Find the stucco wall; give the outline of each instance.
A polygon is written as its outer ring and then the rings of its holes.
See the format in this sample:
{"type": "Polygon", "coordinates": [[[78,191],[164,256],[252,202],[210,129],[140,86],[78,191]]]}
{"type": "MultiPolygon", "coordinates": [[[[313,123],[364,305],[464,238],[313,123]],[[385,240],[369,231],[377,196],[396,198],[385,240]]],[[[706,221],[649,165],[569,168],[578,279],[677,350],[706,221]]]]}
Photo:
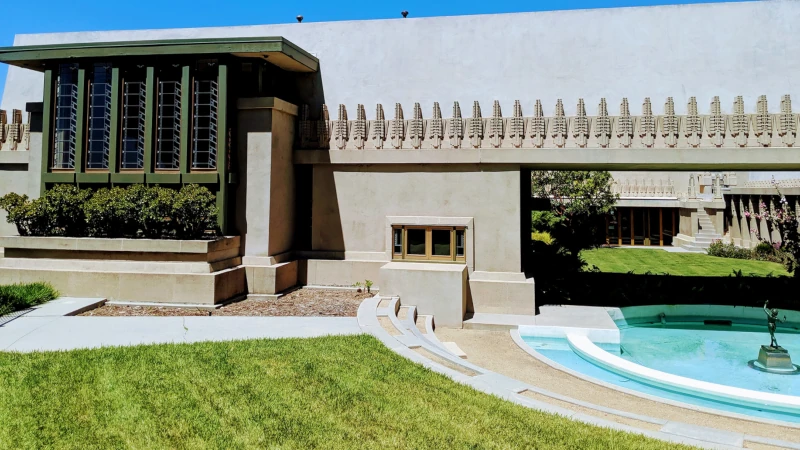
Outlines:
{"type": "MultiPolygon", "coordinates": [[[[788,93],[800,99],[800,40],[794,39],[800,27],[800,1],[769,1],[587,10],[389,20],[326,22],[236,27],[17,35],[14,45],[25,45],[76,42],[248,36],[284,36],[321,60],[322,90],[315,91],[330,105],[345,104],[350,109],[363,102],[371,118],[376,102],[388,107],[399,101],[409,112],[414,102],[420,102],[426,114],[437,100],[445,111],[457,99],[467,111],[472,100],[480,101],[486,116],[495,98],[509,112],[515,99],[521,100],[524,114],[530,115],[535,98],[541,99],[546,114],[552,114],[557,98],[563,98],[567,115],[574,114],[577,98],[582,96],[591,108],[606,96],[611,114],[616,114],[622,97],[629,98],[632,114],[638,114],[644,97],[651,97],[655,114],[661,113],[666,96],[673,96],[678,114],[684,113],[689,96],[695,96],[702,111],[706,111],[712,97],[719,94],[724,112],[730,112],[734,96],[743,94],[747,112],[754,112],[758,95],[766,94],[771,111],[778,112],[780,96],[788,93]]],[[[1,108],[24,108],[25,101],[41,101],[43,79],[36,73],[11,67],[1,108]]]]}
{"type": "Polygon", "coordinates": [[[427,165],[414,167],[413,173],[403,166],[314,166],[312,248],[316,251],[332,251],[358,255],[355,259],[381,259],[386,251],[386,216],[474,217],[474,233],[475,271],[520,272],[520,175],[519,166],[481,168],[474,165],[427,165]]]}
{"type": "MultiPolygon", "coordinates": [[[[37,198],[39,194],[41,177],[41,133],[31,133],[30,151],[3,151],[0,155],[0,196],[13,192],[22,195],[27,195],[32,198],[37,198]]],[[[6,215],[5,211],[0,210],[0,236],[18,235],[15,225],[6,223],[6,215]]]]}

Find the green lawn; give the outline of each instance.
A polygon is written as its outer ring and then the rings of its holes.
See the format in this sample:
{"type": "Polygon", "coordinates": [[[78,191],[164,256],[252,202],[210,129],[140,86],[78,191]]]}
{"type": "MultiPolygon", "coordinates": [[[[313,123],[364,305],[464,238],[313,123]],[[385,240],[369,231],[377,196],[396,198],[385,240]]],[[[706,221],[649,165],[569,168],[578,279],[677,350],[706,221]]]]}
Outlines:
{"type": "Polygon", "coordinates": [[[758,276],[789,276],[784,267],[780,264],[769,262],[712,257],[704,254],[684,253],[673,253],[664,251],[647,249],[604,248],[583,251],[581,255],[588,264],[589,268],[596,266],[603,272],[627,273],[631,271],[640,275],[648,271],[655,273],[667,273],[678,276],[727,276],[732,274],[734,270],[741,270],[743,275],[758,276]]]}
{"type": "Polygon", "coordinates": [[[306,449],[311,448],[564,448],[627,448],[648,449],[683,448],[639,436],[590,426],[525,408],[476,391],[410,362],[388,350],[374,338],[365,335],[308,339],[260,340],[219,343],[177,344],[26,354],[0,353],[0,448],[254,448],[306,449]]]}

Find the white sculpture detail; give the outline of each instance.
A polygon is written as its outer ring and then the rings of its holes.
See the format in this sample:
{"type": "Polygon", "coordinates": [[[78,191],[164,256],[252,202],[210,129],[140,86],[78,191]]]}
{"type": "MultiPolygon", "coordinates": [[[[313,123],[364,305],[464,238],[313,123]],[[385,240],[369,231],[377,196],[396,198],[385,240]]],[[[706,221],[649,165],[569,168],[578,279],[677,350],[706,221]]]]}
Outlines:
{"type": "Polygon", "coordinates": [[[405,137],[405,123],[401,103],[396,103],[395,108],[395,116],[390,125],[391,133],[390,137],[392,141],[392,144],[395,149],[401,149],[403,141],[405,137]]]}
{"type": "Polygon", "coordinates": [[[469,120],[468,128],[470,140],[470,143],[473,148],[480,148],[481,142],[483,138],[483,120],[481,114],[480,106],[478,100],[473,102],[472,116],[469,120]]]}
{"type": "Polygon", "coordinates": [[[521,147],[525,136],[524,129],[524,120],[522,112],[521,104],[519,100],[515,100],[514,106],[513,115],[509,120],[508,129],[508,134],[512,141],[512,145],[517,148],[521,147]]]}
{"type": "Polygon", "coordinates": [[[444,123],[441,112],[440,106],[438,102],[434,102],[432,119],[428,122],[428,138],[430,141],[433,148],[437,149],[441,147],[441,144],[444,137],[444,123]]]}
{"type": "Polygon", "coordinates": [[[684,120],[684,131],[689,145],[693,147],[699,147],[702,137],[702,121],[698,112],[696,97],[690,97],[687,107],[688,114],[684,120]]]}
{"type": "Polygon", "coordinates": [[[489,119],[489,136],[491,145],[495,148],[499,148],[504,137],[504,131],[503,120],[499,102],[496,99],[493,103],[493,110],[491,119],[489,119]]]}
{"type": "Polygon", "coordinates": [[[600,147],[605,148],[609,146],[611,137],[612,125],[611,119],[608,114],[607,106],[605,98],[601,98],[598,110],[598,115],[595,121],[594,127],[595,133],[594,133],[600,147]]]}
{"type": "Polygon", "coordinates": [[[675,114],[673,98],[672,97],[668,97],[666,102],[664,115],[659,118],[659,123],[665,143],[669,147],[673,147],[677,146],[678,140],[678,135],[680,127],[680,123],[679,119],[675,114]]]}
{"type": "Polygon", "coordinates": [[[638,133],[644,146],[649,148],[654,146],[657,126],[657,122],[652,112],[652,107],[649,96],[643,101],[642,115],[638,120],[638,133]]]}
{"type": "Polygon", "coordinates": [[[547,130],[548,120],[544,116],[541,101],[537,98],[534,109],[534,115],[530,120],[530,137],[532,138],[534,147],[540,148],[544,146],[544,142],[547,136],[547,130]]]}
{"type": "Polygon", "coordinates": [[[740,147],[745,147],[749,138],[750,126],[750,121],[744,110],[743,96],[736,96],[734,103],[734,112],[729,118],[729,127],[731,134],[736,144],[740,147]]]}
{"type": "Polygon", "coordinates": [[[706,127],[708,135],[712,143],[717,147],[722,147],[726,134],[726,120],[721,111],[721,106],[719,97],[715,95],[711,103],[710,114],[706,120],[706,127]]]}
{"type": "Polygon", "coordinates": [[[451,118],[449,121],[449,135],[451,146],[454,148],[460,148],[464,134],[464,126],[459,103],[456,101],[453,106],[453,113],[451,118]]]}
{"type": "Polygon", "coordinates": [[[424,136],[424,123],[421,108],[419,103],[415,103],[413,113],[413,117],[410,121],[409,119],[408,130],[409,137],[413,148],[418,149],[421,147],[424,136]]]}
{"type": "Polygon", "coordinates": [[[347,144],[348,138],[348,122],[346,109],[344,104],[340,104],[338,108],[338,117],[336,122],[334,126],[334,138],[338,149],[343,150],[347,144]]]}
{"type": "Polygon", "coordinates": [[[620,144],[623,148],[629,148],[632,144],[634,129],[634,122],[630,114],[629,104],[627,98],[623,98],[620,107],[620,115],[616,121],[616,135],[619,140],[620,144]]]}
{"type": "Polygon", "coordinates": [[[572,118],[572,136],[575,138],[577,146],[583,148],[587,146],[589,137],[590,122],[586,115],[584,100],[581,98],[578,100],[576,117],[572,118]]]}
{"type": "Polygon", "coordinates": [[[377,149],[383,149],[384,142],[386,138],[386,127],[385,116],[382,104],[377,104],[376,109],[376,117],[372,124],[371,131],[371,138],[373,142],[373,146],[377,149]]]}

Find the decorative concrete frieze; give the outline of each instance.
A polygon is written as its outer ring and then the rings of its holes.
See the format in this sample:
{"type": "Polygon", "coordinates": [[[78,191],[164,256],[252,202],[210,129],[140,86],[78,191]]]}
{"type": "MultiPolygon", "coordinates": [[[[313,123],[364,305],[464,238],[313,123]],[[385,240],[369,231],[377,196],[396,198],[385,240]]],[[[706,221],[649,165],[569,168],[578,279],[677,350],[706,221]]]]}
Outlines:
{"type": "Polygon", "coordinates": [[[501,111],[499,101],[495,100],[493,103],[493,109],[492,116],[489,120],[489,124],[488,128],[489,134],[489,138],[491,146],[498,149],[502,143],[504,136],[504,120],[501,111]]]}
{"type": "Polygon", "coordinates": [[[644,99],[642,110],[642,116],[637,119],[638,129],[638,134],[644,146],[650,148],[655,145],[655,141],[657,129],[657,120],[653,114],[652,109],[652,105],[649,97],[644,99]]]}
{"type": "Polygon", "coordinates": [[[543,147],[547,137],[548,119],[544,117],[541,101],[537,98],[534,109],[534,116],[530,119],[529,126],[529,133],[534,147],[539,148],[543,147]]]}
{"type": "Polygon", "coordinates": [[[317,121],[317,128],[316,126],[318,145],[320,149],[329,149],[329,141],[331,137],[331,123],[328,110],[326,105],[322,105],[319,118],[317,121]]]}
{"type": "Polygon", "coordinates": [[[427,138],[429,141],[432,148],[437,149],[441,147],[444,136],[445,123],[442,117],[440,106],[438,102],[434,102],[432,117],[428,123],[428,129],[427,138]]]}
{"type": "Polygon", "coordinates": [[[585,148],[587,146],[589,138],[589,131],[591,126],[591,122],[586,115],[584,100],[580,97],[576,109],[576,116],[570,121],[572,136],[575,140],[577,147],[585,148]]]}
{"type": "Polygon", "coordinates": [[[356,117],[351,126],[351,140],[354,144],[356,149],[363,149],[367,140],[367,122],[365,109],[363,104],[357,104],[357,110],[356,117]]]}
{"type": "Polygon", "coordinates": [[[22,122],[22,110],[13,109],[12,112],[12,117],[11,122],[6,127],[6,139],[9,149],[15,152],[18,148],[18,144],[22,142],[23,128],[24,126],[22,122]]]}
{"type": "Polygon", "coordinates": [[[26,124],[23,125],[24,130],[22,139],[23,141],[24,147],[26,151],[30,150],[31,126],[31,114],[29,111],[27,114],[27,119],[26,124]]]}
{"type": "Polygon", "coordinates": [[[710,108],[710,114],[706,119],[705,127],[712,144],[716,147],[723,147],[726,135],[726,120],[721,111],[721,106],[719,96],[714,96],[710,108]]]}
{"type": "Polygon", "coordinates": [[[453,111],[451,119],[448,122],[448,134],[450,141],[450,145],[454,148],[461,148],[462,141],[464,137],[464,123],[459,103],[456,101],[453,106],[453,111]]]}
{"type": "Polygon", "coordinates": [[[386,124],[384,110],[382,104],[378,104],[376,107],[376,118],[372,123],[370,132],[373,145],[375,149],[383,149],[386,138],[386,124]]]}
{"type": "Polygon", "coordinates": [[[664,179],[657,179],[649,177],[647,178],[631,178],[615,179],[612,183],[612,193],[618,194],[622,198],[637,198],[635,197],[648,198],[678,199],[678,197],[674,189],[674,183],[670,178],[664,179]]]}
{"type": "Polygon", "coordinates": [[[687,107],[688,114],[683,121],[684,134],[687,139],[688,145],[692,147],[699,147],[702,137],[702,120],[698,112],[696,97],[690,97],[687,107]]]}
{"type": "Polygon", "coordinates": [[[0,148],[1,150],[7,138],[7,114],[5,110],[0,110],[0,148]]]}
{"type": "Polygon", "coordinates": [[[305,104],[300,107],[299,113],[298,124],[300,147],[304,149],[308,148],[312,148],[313,134],[313,125],[310,119],[310,105],[305,104]]]}
{"type": "MultiPolygon", "coordinates": [[[[492,113],[484,118],[478,101],[473,102],[472,114],[462,118],[459,102],[454,102],[451,117],[443,118],[438,103],[433,104],[433,115],[429,118],[422,117],[423,104],[415,103],[410,119],[404,119],[402,104],[396,103],[394,119],[386,120],[382,105],[377,105],[375,121],[367,119],[364,105],[358,104],[355,120],[349,120],[345,105],[339,105],[337,119],[332,121],[327,118],[327,109],[324,105],[319,119],[311,119],[308,105],[299,108],[297,149],[381,150],[386,149],[499,149],[503,148],[530,149],[542,148],[633,149],[683,149],[763,147],[795,147],[800,126],[800,115],[793,112],[790,98],[787,94],[781,98],[781,113],[771,114],[768,109],[766,96],[760,97],[754,114],[746,114],[742,96],[734,98],[732,113],[725,115],[719,97],[714,96],[706,115],[700,111],[695,97],[688,98],[686,115],[677,115],[672,96],[665,100],[663,114],[654,115],[650,98],[645,98],[639,115],[631,115],[628,99],[623,97],[617,116],[609,115],[607,98],[600,98],[595,116],[587,115],[584,99],[578,99],[575,115],[567,117],[561,98],[557,101],[552,117],[545,116],[541,101],[536,99],[531,117],[524,117],[521,101],[515,100],[510,116],[503,116],[501,103],[493,100],[492,113]]],[[[0,135],[6,142],[12,134],[17,144],[23,141],[26,128],[20,116],[9,117],[0,135]]],[[[10,147],[7,141],[2,148],[7,151],[10,147]]]]}
{"type": "Polygon", "coordinates": [[[522,146],[525,136],[524,125],[525,121],[522,112],[521,104],[519,100],[515,100],[513,115],[508,122],[508,135],[514,148],[519,148],[522,146]]]}
{"type": "Polygon", "coordinates": [[[394,119],[390,120],[390,138],[394,149],[401,149],[403,141],[405,138],[405,133],[406,129],[405,124],[402,107],[401,103],[396,103],[394,119]]]}
{"type": "Polygon", "coordinates": [[[678,143],[678,138],[680,127],[680,119],[675,115],[674,102],[672,97],[668,97],[665,105],[664,114],[659,119],[659,126],[666,147],[676,147],[678,143]]]}
{"type": "Polygon", "coordinates": [[[349,126],[345,104],[340,104],[338,108],[338,115],[337,119],[333,124],[334,139],[337,148],[341,150],[345,148],[349,137],[349,126]]]}
{"type": "Polygon", "coordinates": [[[748,117],[745,113],[743,98],[742,96],[736,96],[734,103],[734,112],[729,118],[729,127],[731,134],[735,140],[735,144],[739,147],[747,147],[750,131],[750,121],[748,117]]]}
{"type": "Polygon", "coordinates": [[[422,115],[421,107],[419,103],[415,103],[414,106],[412,119],[408,122],[408,133],[411,144],[414,149],[420,149],[424,138],[424,123],[422,115]]]}
{"type": "Polygon", "coordinates": [[[616,136],[622,148],[628,148],[632,145],[634,133],[634,119],[631,117],[628,99],[623,97],[620,107],[620,115],[615,122],[616,128],[616,136]]]}
{"type": "Polygon", "coordinates": [[[470,139],[470,144],[472,148],[480,148],[484,133],[484,126],[480,106],[478,101],[474,101],[472,111],[472,116],[468,121],[468,135],[470,139]]]}
{"type": "Polygon", "coordinates": [[[776,128],[784,146],[791,147],[794,145],[796,138],[798,126],[798,116],[792,113],[791,99],[789,95],[784,95],[781,102],[781,111],[779,115],[775,117],[776,128]]]}
{"type": "Polygon", "coordinates": [[[598,109],[598,114],[594,124],[594,136],[597,140],[599,146],[606,149],[609,145],[611,140],[612,124],[612,120],[608,115],[606,99],[602,97],[598,109]]]}
{"type": "Polygon", "coordinates": [[[551,125],[550,130],[554,145],[557,147],[564,148],[567,140],[568,124],[565,114],[562,99],[558,99],[556,105],[555,116],[551,121],[551,125]]]}

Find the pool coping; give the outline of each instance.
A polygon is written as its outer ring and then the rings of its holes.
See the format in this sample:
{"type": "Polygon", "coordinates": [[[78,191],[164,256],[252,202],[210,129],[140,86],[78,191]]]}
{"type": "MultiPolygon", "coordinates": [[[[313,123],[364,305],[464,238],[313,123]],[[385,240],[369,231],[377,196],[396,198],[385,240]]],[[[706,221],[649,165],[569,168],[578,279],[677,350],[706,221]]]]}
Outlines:
{"type": "Polygon", "coordinates": [[[567,341],[571,349],[577,354],[589,362],[616,374],[664,389],[677,390],[683,394],[696,395],[718,401],[731,401],[751,407],[762,405],[772,412],[782,412],[796,415],[800,413],[800,397],[781,394],[762,392],[754,390],[719,384],[668,373],[647,367],[624,359],[605,351],[596,345],[587,336],[573,335],[567,335],[567,341]]]}
{"type": "Polygon", "coordinates": [[[512,329],[509,333],[516,345],[528,354],[539,361],[557,370],[562,371],[585,381],[634,396],[657,402],[704,413],[733,418],[734,419],[745,420],[796,429],[800,429],[800,423],[794,423],[771,419],[762,418],[686,403],[649,394],[626,388],[589,376],[569,368],[551,360],[538,352],[527,344],[522,338],[518,330],[512,329]]]}

